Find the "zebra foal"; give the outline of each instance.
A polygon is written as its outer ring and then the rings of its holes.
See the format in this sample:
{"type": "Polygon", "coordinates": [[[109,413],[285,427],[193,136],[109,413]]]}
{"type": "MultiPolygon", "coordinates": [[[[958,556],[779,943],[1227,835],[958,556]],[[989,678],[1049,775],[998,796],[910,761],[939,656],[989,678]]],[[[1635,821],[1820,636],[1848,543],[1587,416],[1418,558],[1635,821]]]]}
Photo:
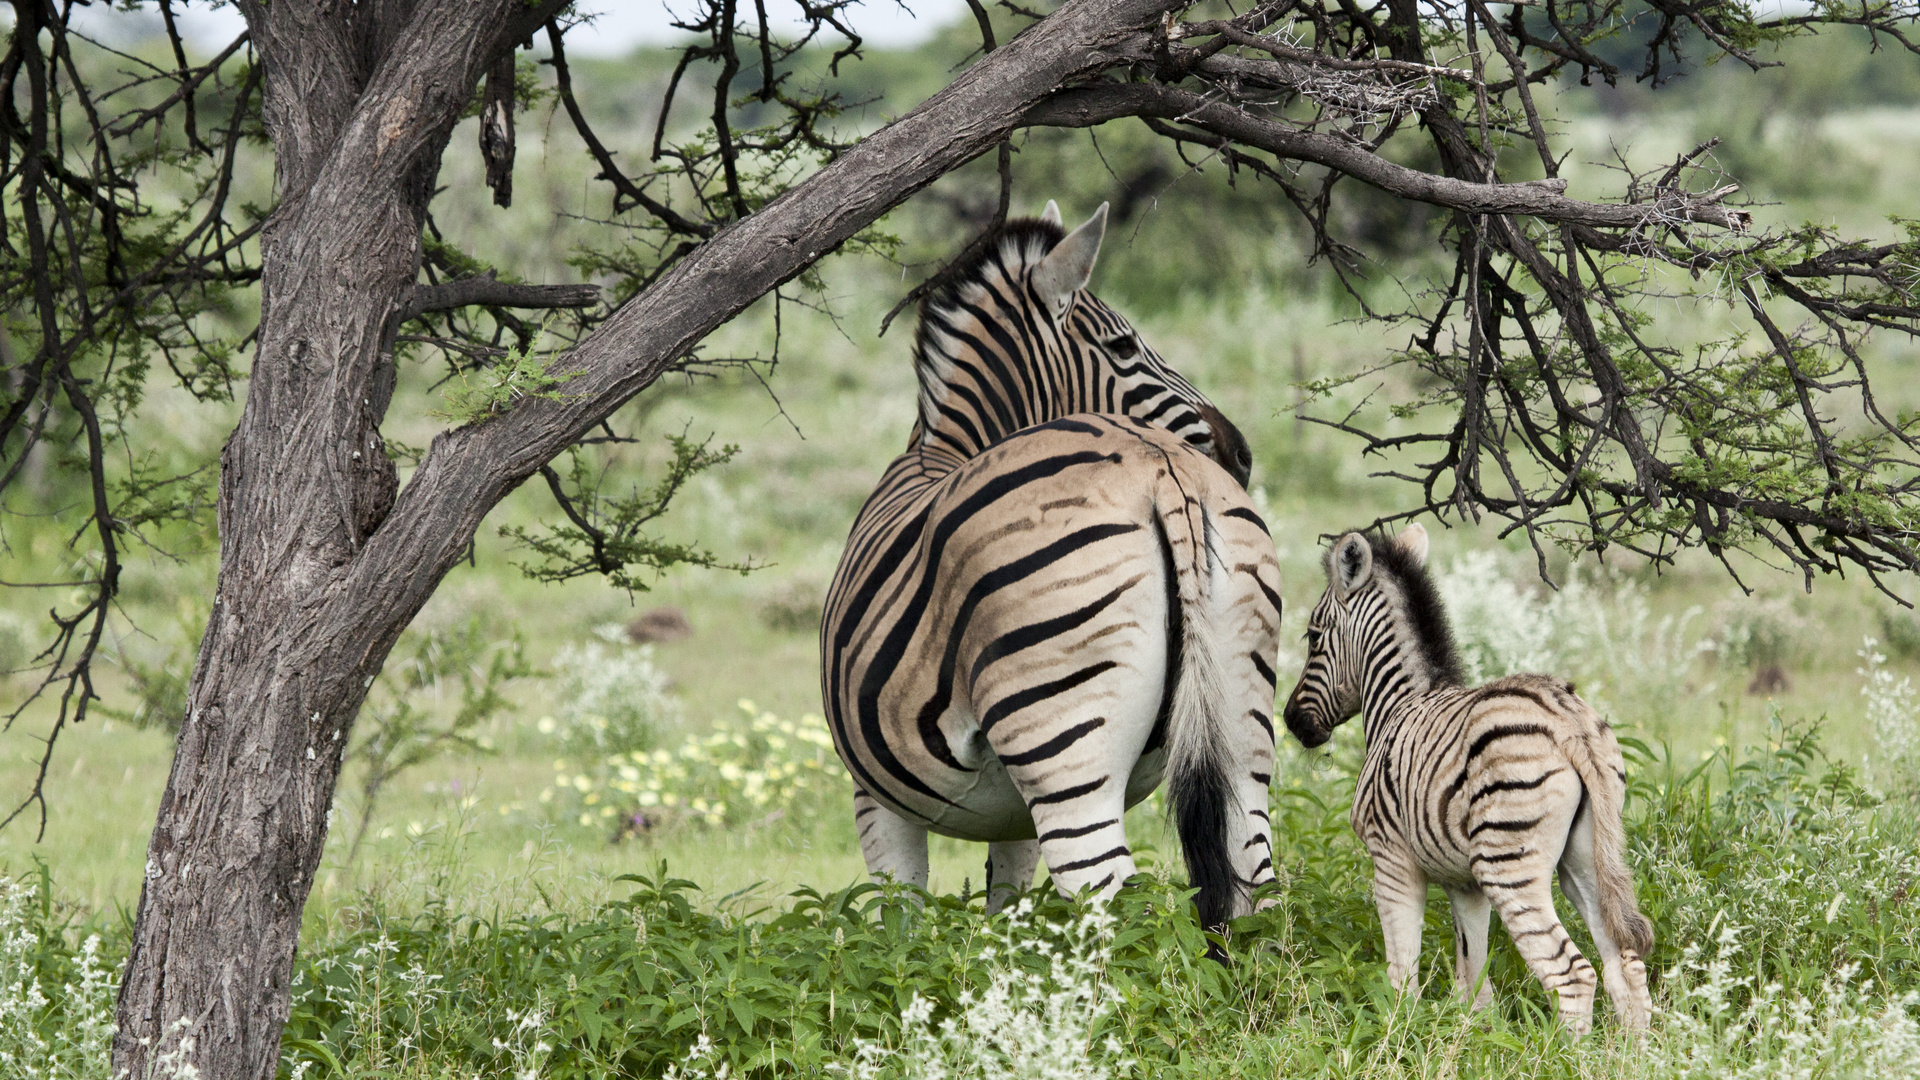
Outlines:
{"type": "Polygon", "coordinates": [[[1417,523],[1384,543],[1350,532],[1327,555],[1328,589],[1309,616],[1306,669],[1284,707],[1287,727],[1306,747],[1318,746],[1358,711],[1366,716],[1366,750],[1350,821],[1372,856],[1390,982],[1397,989],[1414,989],[1429,881],[1441,885],[1452,904],[1458,994],[1479,1008],[1492,1001],[1491,986],[1482,985],[1490,910],[1495,909],[1532,972],[1557,999],[1561,1023],[1578,1038],[1590,1031],[1596,976],[1556,916],[1550,882],[1557,867],[1561,889],[1584,917],[1604,963],[1606,988],[1621,1024],[1631,1030],[1646,1030],[1652,1013],[1644,958],[1653,944],[1652,924],[1639,912],[1623,851],[1624,762],[1610,726],[1561,677],[1516,674],[1472,689],[1462,685],[1445,612],[1425,568],[1428,534],[1417,523]]]}
{"type": "Polygon", "coordinates": [[[1012,222],[923,304],[914,349],[920,412],[906,451],[892,463],[857,518],[826,601],[821,636],[823,697],[837,750],[853,775],[859,838],[870,874],[926,887],[928,831],[986,843],[989,910],[1029,884],[1041,857],[1061,891],[1111,894],[1135,870],[1122,815],[1169,776],[1174,814],[1205,926],[1247,911],[1249,889],[1273,877],[1265,790],[1272,767],[1279,572],[1271,540],[1243,490],[1251,462],[1240,432],[1086,288],[1105,228],[1105,207],[1069,235],[1051,202],[1041,219],[1012,222]]]}

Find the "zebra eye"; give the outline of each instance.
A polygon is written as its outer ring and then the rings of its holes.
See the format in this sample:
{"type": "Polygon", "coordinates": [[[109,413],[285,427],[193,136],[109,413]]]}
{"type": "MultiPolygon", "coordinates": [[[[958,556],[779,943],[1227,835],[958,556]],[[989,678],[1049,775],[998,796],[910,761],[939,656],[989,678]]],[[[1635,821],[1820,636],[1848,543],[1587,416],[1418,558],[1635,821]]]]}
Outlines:
{"type": "Polygon", "coordinates": [[[1139,349],[1135,335],[1127,334],[1106,341],[1106,348],[1119,359],[1129,359],[1136,355],[1139,349]]]}

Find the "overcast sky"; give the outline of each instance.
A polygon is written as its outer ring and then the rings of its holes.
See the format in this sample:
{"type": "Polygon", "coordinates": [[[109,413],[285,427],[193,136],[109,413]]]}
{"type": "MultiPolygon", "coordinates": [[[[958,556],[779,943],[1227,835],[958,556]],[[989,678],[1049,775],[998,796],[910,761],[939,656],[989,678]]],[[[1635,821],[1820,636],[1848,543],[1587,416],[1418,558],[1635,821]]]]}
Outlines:
{"type": "MultiPolygon", "coordinates": [[[[597,56],[620,56],[637,44],[675,40],[684,33],[673,28],[670,8],[690,13],[696,9],[692,0],[581,0],[579,11],[597,16],[591,26],[568,34],[566,42],[569,53],[597,56]]],[[[910,13],[891,0],[857,0],[850,21],[866,42],[881,46],[913,45],[966,10],[964,0],[912,0],[916,12],[910,13]]],[[[215,0],[177,0],[176,12],[185,33],[204,46],[216,48],[231,40],[245,25],[236,10],[215,0]]],[[[87,32],[123,41],[139,35],[128,33],[129,20],[146,18],[157,32],[160,17],[150,10],[137,17],[105,10],[106,4],[76,9],[75,19],[87,32]]],[[[770,15],[798,7],[777,2],[770,5],[770,15]]]]}
{"type": "MultiPolygon", "coordinates": [[[[671,41],[683,35],[672,27],[671,8],[692,13],[695,0],[581,0],[578,10],[597,16],[592,26],[567,35],[568,52],[601,57],[622,55],[638,44],[671,41]]],[[[915,10],[911,14],[893,0],[855,0],[851,23],[867,43],[879,46],[911,46],[966,12],[965,0],[909,0],[915,10]]],[[[204,46],[217,48],[232,40],[244,24],[239,14],[222,0],[174,0],[185,32],[204,46]]],[[[160,24],[158,13],[149,9],[137,15],[109,11],[106,3],[76,8],[74,19],[86,32],[122,42],[142,35],[127,30],[144,17],[156,33],[160,24]]],[[[1763,17],[1809,10],[1809,0],[1746,0],[1763,17]]],[[[776,0],[770,6],[775,17],[798,6],[776,0]]],[[[12,26],[11,10],[0,13],[0,26],[12,26]]],[[[1447,5],[1448,0],[1426,0],[1447,5]]]]}

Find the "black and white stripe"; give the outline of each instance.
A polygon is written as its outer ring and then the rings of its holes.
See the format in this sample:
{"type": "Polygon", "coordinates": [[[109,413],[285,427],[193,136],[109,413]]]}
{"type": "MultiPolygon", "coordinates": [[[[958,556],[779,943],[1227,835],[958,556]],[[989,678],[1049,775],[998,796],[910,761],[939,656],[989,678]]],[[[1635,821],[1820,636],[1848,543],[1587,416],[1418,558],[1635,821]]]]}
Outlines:
{"type": "Polygon", "coordinates": [[[1491,988],[1479,984],[1486,958],[1489,912],[1495,909],[1531,970],[1557,1000],[1562,1023],[1578,1037],[1590,1030],[1596,977],[1554,912],[1553,877],[1586,920],[1605,965],[1605,986],[1623,1027],[1645,1030],[1652,1014],[1644,958],[1652,944],[1652,926],[1639,912],[1624,854],[1625,763],[1610,727],[1561,677],[1516,674],[1473,689],[1462,686],[1444,611],[1424,567],[1428,536],[1415,524],[1391,542],[1373,542],[1356,532],[1340,538],[1328,556],[1329,588],[1309,617],[1307,667],[1285,706],[1288,729],[1309,748],[1325,742],[1338,724],[1363,711],[1368,742],[1350,821],[1372,856],[1390,980],[1396,988],[1414,989],[1428,884],[1439,884],[1450,897],[1455,927],[1456,989],[1478,1007],[1491,1001],[1491,988]]]}
{"type": "Polygon", "coordinates": [[[1246,909],[1249,887],[1272,877],[1264,776],[1270,773],[1279,573],[1271,542],[1242,490],[1250,462],[1240,433],[1086,289],[1105,210],[1068,236],[1056,216],[1012,224],[924,308],[914,354],[922,390],[912,446],[891,465],[856,521],[826,604],[822,635],[823,698],[838,749],[854,777],[861,844],[871,873],[926,885],[928,831],[989,843],[989,905],[1026,886],[1042,856],[1062,891],[1112,892],[1135,868],[1121,816],[1170,774],[1175,812],[1204,915],[1215,925],[1246,909]]]}

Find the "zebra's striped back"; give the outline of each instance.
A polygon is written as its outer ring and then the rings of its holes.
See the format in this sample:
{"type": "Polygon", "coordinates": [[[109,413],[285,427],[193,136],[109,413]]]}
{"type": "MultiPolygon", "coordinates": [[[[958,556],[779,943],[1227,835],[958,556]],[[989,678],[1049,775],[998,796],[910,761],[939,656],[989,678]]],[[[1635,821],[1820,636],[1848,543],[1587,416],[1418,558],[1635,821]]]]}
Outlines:
{"type": "Polygon", "coordinates": [[[1104,215],[1068,236],[1051,220],[1016,223],[924,309],[915,355],[923,392],[913,444],[892,464],[857,519],[828,597],[822,627],[823,700],[838,749],[854,777],[861,843],[871,872],[926,885],[926,831],[990,842],[989,886],[1024,885],[1043,854],[1058,887],[1110,892],[1134,870],[1121,816],[1167,775],[1203,916],[1213,925],[1247,909],[1250,886],[1272,878],[1265,795],[1273,755],[1272,712],[1280,579],[1271,542],[1243,490],[1249,461],[1238,432],[1084,288],[1104,215]]]}
{"type": "Polygon", "coordinates": [[[1375,863],[1375,884],[1393,983],[1403,987],[1415,969],[1428,883],[1440,884],[1454,901],[1458,985],[1469,995],[1484,965],[1487,913],[1495,908],[1541,983],[1559,996],[1562,1019],[1577,1034],[1589,1028],[1595,977],[1554,913],[1550,882],[1557,867],[1562,889],[1586,917],[1607,966],[1607,988],[1625,1025],[1644,1028],[1650,1011],[1643,959],[1652,942],[1651,926],[1638,911],[1623,851],[1624,762],[1611,728],[1561,677],[1517,674],[1473,689],[1460,685],[1443,608],[1424,568],[1426,532],[1414,525],[1397,540],[1377,544],[1354,532],[1337,542],[1328,558],[1329,588],[1309,617],[1307,668],[1287,701],[1288,728],[1307,746],[1318,745],[1355,712],[1365,713],[1367,748],[1350,820],[1375,863]]]}

